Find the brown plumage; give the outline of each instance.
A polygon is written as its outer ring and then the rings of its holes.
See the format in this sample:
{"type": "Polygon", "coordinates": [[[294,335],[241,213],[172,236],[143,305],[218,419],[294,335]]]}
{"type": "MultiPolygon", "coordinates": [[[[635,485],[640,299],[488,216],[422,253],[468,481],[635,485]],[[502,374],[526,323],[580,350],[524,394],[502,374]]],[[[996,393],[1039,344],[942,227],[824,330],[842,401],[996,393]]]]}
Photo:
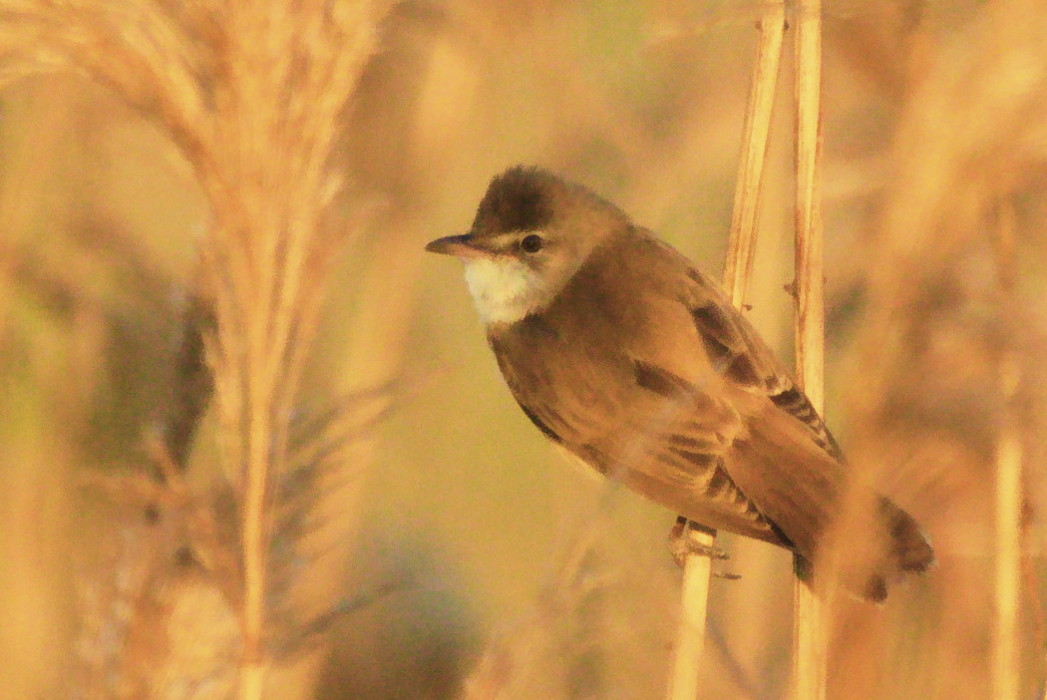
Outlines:
{"type": "MultiPolygon", "coordinates": [[[[428,249],[455,254],[466,260],[469,286],[488,325],[488,338],[510,390],[529,418],[548,436],[607,476],[697,522],[787,547],[809,561],[815,559],[822,536],[838,514],[848,481],[842,453],[824,423],[787,371],[718,287],[675,250],[631,222],[623,212],[586,190],[538,169],[513,168],[491,182],[469,234],[433,241],[428,249]]],[[[866,598],[883,599],[889,581],[904,572],[926,570],[934,554],[913,519],[884,497],[873,496],[877,505],[867,533],[881,551],[862,571],[844,578],[844,585],[866,598]]]]}

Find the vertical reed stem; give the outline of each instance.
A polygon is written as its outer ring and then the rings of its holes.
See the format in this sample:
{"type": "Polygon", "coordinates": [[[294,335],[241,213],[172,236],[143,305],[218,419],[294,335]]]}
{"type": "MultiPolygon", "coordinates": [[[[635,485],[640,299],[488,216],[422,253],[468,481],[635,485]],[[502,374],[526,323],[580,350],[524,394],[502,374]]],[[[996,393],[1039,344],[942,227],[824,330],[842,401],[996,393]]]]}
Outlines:
{"type": "Polygon", "coordinates": [[[716,532],[691,522],[685,525],[684,534],[691,549],[685,558],[682,591],[682,607],[668,696],[672,700],[694,700],[698,695],[698,684],[703,654],[712,557],[699,553],[704,548],[714,547],[716,532]]]}
{"type": "MultiPolygon", "coordinates": [[[[1019,697],[1020,687],[1018,632],[1018,612],[1020,592],[1021,559],[1022,456],[1021,431],[1014,404],[1020,380],[1020,367],[1014,350],[1008,346],[1001,357],[999,375],[1005,411],[997,439],[995,511],[996,533],[995,560],[995,614],[993,635],[992,682],[994,700],[1010,700],[1019,697]]],[[[1000,207],[1000,219],[998,229],[998,263],[1001,291],[1005,302],[1012,295],[1015,263],[1014,250],[1013,211],[1004,205],[1000,207]]]]}
{"type": "MultiPolygon", "coordinates": [[[[824,293],[823,238],[820,203],[820,165],[821,15],[820,0],[799,0],[797,7],[795,42],[796,70],[795,94],[796,104],[796,234],[795,251],[796,299],[796,353],[797,377],[815,409],[824,416],[824,293]]],[[[794,592],[794,698],[818,700],[825,697],[826,644],[823,606],[811,588],[796,578],[794,592]]]]}
{"type": "MultiPolygon", "coordinates": [[[[759,24],[760,35],[745,118],[732,222],[726,258],[723,285],[729,292],[736,307],[743,308],[755,250],[757,214],[785,28],[784,1],[768,3],[759,24]]],[[[716,531],[689,524],[684,531],[693,549],[685,559],[681,618],[668,696],[672,700],[693,700],[697,695],[707,610],[708,586],[711,573],[711,558],[698,552],[713,546],[716,531]]]]}
{"type": "Polygon", "coordinates": [[[753,263],[756,237],[755,231],[774,100],[779,72],[786,24],[784,2],[776,1],[767,4],[759,23],[760,34],[745,118],[730,235],[726,254],[723,284],[737,307],[742,308],[753,263]]]}

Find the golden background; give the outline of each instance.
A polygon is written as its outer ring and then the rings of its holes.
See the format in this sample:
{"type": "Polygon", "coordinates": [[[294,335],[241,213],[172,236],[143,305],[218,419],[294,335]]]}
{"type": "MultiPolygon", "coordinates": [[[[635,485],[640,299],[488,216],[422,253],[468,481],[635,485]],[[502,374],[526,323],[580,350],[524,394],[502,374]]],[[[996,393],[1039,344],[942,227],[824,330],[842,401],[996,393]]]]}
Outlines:
{"type": "MultiPolygon", "coordinates": [[[[389,413],[354,437],[336,489],[317,494],[306,533],[323,544],[285,565],[303,608],[357,600],[307,651],[273,664],[272,697],[443,698],[479,691],[464,682],[493,653],[504,698],[653,698],[662,695],[675,632],[680,574],[663,542],[676,515],[577,470],[530,425],[503,385],[455,262],[423,253],[427,240],[466,230],[489,178],[514,163],[539,164],[592,187],[718,276],[722,267],[760,6],[755,2],[448,2],[403,3],[390,9],[346,113],[339,153],[349,194],[338,204],[348,239],[334,263],[296,408],[304,414],[391,380],[389,413]]],[[[847,603],[831,645],[830,698],[989,698],[993,577],[991,444],[1003,401],[989,390],[1001,346],[1020,357],[1027,494],[1033,512],[1044,491],[1040,472],[1047,182],[1047,51],[1034,38],[1047,13],[1033,2],[828,2],[826,6],[823,133],[828,327],[828,420],[858,465],[877,463],[877,478],[932,533],[940,563],[925,579],[897,588],[884,609],[847,603]],[[1002,201],[1017,238],[1017,305],[995,291],[988,201],[1002,201]],[[927,336],[879,336],[877,317],[924,329],[927,336]]],[[[119,90],[63,70],[5,74],[0,107],[0,671],[2,697],[136,697],[141,687],[125,679],[165,670],[179,644],[173,631],[162,645],[126,635],[143,609],[119,605],[137,547],[150,547],[139,503],[117,476],[140,473],[172,383],[182,315],[196,283],[213,210],[191,165],[150,109],[129,107],[119,90]]],[[[792,591],[789,554],[771,546],[722,535],[732,558],[713,567],[742,577],[712,582],[705,698],[779,698],[789,690],[792,591]]],[[[792,190],[791,58],[785,53],[750,301],[752,321],[785,359],[791,358],[792,190]]],[[[1024,696],[1043,691],[1043,628],[1035,601],[1040,559],[1028,558],[1021,621],[1024,696]]],[[[207,493],[222,478],[214,417],[208,413],[197,438],[188,480],[194,493],[207,493]]],[[[189,645],[236,623],[204,594],[191,598],[189,645]]],[[[166,697],[223,697],[222,686],[177,685],[178,671],[167,670],[166,697]]],[[[25,4],[0,1],[0,24],[15,32],[25,4]]],[[[7,34],[0,34],[7,64],[24,60],[7,34]]],[[[155,625],[171,625],[173,605],[151,611],[155,625]]],[[[177,576],[165,586],[207,589],[198,579],[177,576]]],[[[1038,556],[1037,520],[1032,519],[1026,549],[1038,556]]]]}

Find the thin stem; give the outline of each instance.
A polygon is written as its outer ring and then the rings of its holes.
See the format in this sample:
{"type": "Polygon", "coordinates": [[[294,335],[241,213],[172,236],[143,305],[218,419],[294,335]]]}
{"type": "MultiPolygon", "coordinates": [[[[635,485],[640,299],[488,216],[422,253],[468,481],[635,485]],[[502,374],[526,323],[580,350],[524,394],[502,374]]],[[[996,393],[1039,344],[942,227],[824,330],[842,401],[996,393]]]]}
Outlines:
{"type": "MultiPolygon", "coordinates": [[[[736,307],[743,308],[755,249],[757,216],[773,106],[785,29],[784,1],[767,4],[759,24],[760,35],[745,119],[734,210],[726,258],[723,286],[728,290],[736,307]]],[[[684,565],[681,618],[668,696],[672,700],[692,700],[696,697],[704,642],[711,559],[703,553],[714,545],[715,531],[690,524],[684,530],[690,546],[684,565]]]]}
{"type": "MultiPolygon", "coordinates": [[[[996,532],[995,561],[995,609],[992,672],[993,699],[1008,700],[1019,697],[1020,685],[1018,633],[1018,613],[1020,594],[1021,558],[1022,454],[1020,422],[1016,414],[1014,403],[1021,379],[1020,366],[1016,354],[1008,347],[1000,360],[999,379],[1004,402],[1004,414],[997,439],[995,511],[996,532]]],[[[1005,301],[1012,295],[1015,272],[1013,211],[1001,205],[997,251],[1000,285],[1005,301]]]]}
{"type": "MultiPolygon", "coordinates": [[[[824,416],[824,293],[823,238],[820,204],[820,158],[821,154],[820,103],[821,81],[821,15],[820,0],[799,0],[795,36],[796,74],[795,90],[796,108],[796,239],[795,243],[796,307],[795,325],[797,378],[815,409],[824,416]]],[[[818,700],[825,697],[826,646],[823,603],[814,595],[813,589],[796,578],[794,592],[794,698],[818,700]]]]}
{"type": "Polygon", "coordinates": [[[769,2],[759,23],[760,35],[743,129],[743,136],[730,234],[726,256],[723,284],[736,306],[741,307],[744,303],[746,289],[751,273],[755,248],[755,230],[773,106],[779,72],[785,29],[785,13],[784,2],[769,2]]]}
{"type": "MultiPolygon", "coordinates": [[[[1017,621],[1019,603],[1021,471],[1022,457],[1021,434],[1009,410],[997,441],[996,466],[996,488],[995,509],[996,513],[995,602],[995,620],[993,654],[993,697],[997,700],[1009,700],[1019,696],[1018,626],[1017,621]]],[[[1001,369],[1001,382],[1016,385],[1019,372],[1014,357],[1009,355],[1001,369]]]]}
{"type": "Polygon", "coordinates": [[[265,597],[267,588],[268,516],[267,509],[271,466],[269,462],[266,438],[271,432],[265,405],[260,405],[257,401],[252,404],[249,434],[250,440],[244,497],[242,542],[244,566],[243,636],[244,645],[241,669],[240,698],[244,700],[259,698],[264,677],[263,654],[263,642],[265,626],[265,597]]]}
{"type": "Polygon", "coordinates": [[[687,538],[690,553],[685,557],[682,590],[682,609],[676,640],[675,656],[670,679],[668,698],[672,700],[694,700],[698,695],[698,685],[704,648],[707,607],[712,561],[711,557],[698,552],[707,551],[714,546],[716,531],[687,522],[683,536],[687,538]]]}

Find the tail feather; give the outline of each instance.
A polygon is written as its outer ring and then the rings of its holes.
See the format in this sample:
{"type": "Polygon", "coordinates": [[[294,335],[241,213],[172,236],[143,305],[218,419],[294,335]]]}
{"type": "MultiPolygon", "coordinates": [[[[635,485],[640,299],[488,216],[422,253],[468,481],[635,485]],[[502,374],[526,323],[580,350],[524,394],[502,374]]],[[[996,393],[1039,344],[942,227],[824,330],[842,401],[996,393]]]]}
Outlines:
{"type": "Polygon", "coordinates": [[[891,545],[888,552],[891,562],[899,573],[906,572],[923,573],[935,563],[934,551],[926,535],[910,515],[886,498],[880,497],[879,502],[880,515],[886,520],[891,545]]]}
{"type": "MultiPolygon", "coordinates": [[[[861,599],[875,603],[881,603],[886,600],[888,593],[888,582],[886,576],[878,572],[866,573],[858,575],[844,573],[841,577],[841,582],[846,590],[861,599]]],[[[794,558],[794,572],[798,579],[809,587],[813,586],[814,566],[811,561],[798,554],[794,558]]]]}
{"type": "Polygon", "coordinates": [[[882,602],[886,599],[889,585],[907,574],[923,573],[935,563],[934,552],[926,536],[913,518],[887,498],[877,495],[875,512],[869,512],[876,524],[873,528],[874,541],[868,544],[851,565],[844,562],[840,574],[844,587],[864,599],[874,602],[882,602]]]}
{"type": "MultiPolygon", "coordinates": [[[[879,603],[887,598],[889,585],[906,575],[923,573],[935,563],[933,549],[927,537],[912,517],[888,499],[882,496],[877,498],[877,512],[874,517],[879,521],[874,531],[881,533],[880,547],[867,546],[850,562],[840,562],[843,569],[837,573],[844,588],[862,599],[879,603]]],[[[814,566],[804,555],[797,554],[793,569],[797,576],[808,585],[812,585],[814,566]]]]}
{"type": "Polygon", "coordinates": [[[843,587],[861,598],[878,602],[886,598],[889,585],[906,574],[924,572],[934,563],[934,551],[914,518],[888,499],[873,493],[856,483],[846,467],[812,440],[806,428],[783,412],[764,414],[748,424],[749,434],[736,439],[726,459],[726,466],[734,482],[783,535],[798,555],[797,576],[810,583],[812,564],[815,572],[820,571],[821,559],[836,560],[836,576],[843,587]],[[852,488],[862,489],[865,493],[851,493],[852,488]]]}

